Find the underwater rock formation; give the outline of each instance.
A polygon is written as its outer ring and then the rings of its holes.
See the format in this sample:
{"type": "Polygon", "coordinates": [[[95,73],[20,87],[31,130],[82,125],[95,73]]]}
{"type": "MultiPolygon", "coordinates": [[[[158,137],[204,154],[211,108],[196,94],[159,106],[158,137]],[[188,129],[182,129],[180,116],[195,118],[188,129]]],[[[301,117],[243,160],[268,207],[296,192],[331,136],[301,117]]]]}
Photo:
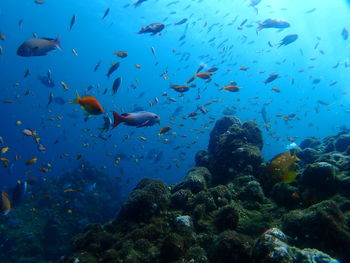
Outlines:
{"type": "Polygon", "coordinates": [[[70,242],[73,236],[82,231],[89,223],[96,222],[104,223],[113,217],[123,201],[120,195],[120,186],[116,180],[111,178],[94,167],[86,163],[82,163],[80,167],[66,174],[55,177],[46,177],[30,178],[27,180],[28,186],[28,194],[21,204],[17,205],[6,217],[0,217],[0,263],[25,263],[33,262],[40,263],[57,262],[62,255],[68,253],[71,247],[70,242]]]}
{"type": "Polygon", "coordinates": [[[283,176],[269,180],[269,176],[276,176],[276,172],[268,169],[268,164],[264,163],[260,151],[263,145],[261,132],[256,124],[252,122],[241,123],[236,117],[222,117],[216,124],[210,136],[208,151],[199,151],[195,158],[196,164],[178,184],[167,186],[157,179],[143,179],[131,193],[116,219],[104,225],[94,224],[73,239],[73,253],[60,261],[66,263],[80,262],[87,263],[105,262],[110,263],[171,263],[189,262],[210,263],[327,263],[350,262],[348,250],[350,246],[350,162],[344,134],[328,137],[323,140],[308,138],[301,143],[301,149],[292,155],[288,152],[277,155],[287,158],[287,167],[281,166],[284,162],[273,162],[274,168],[294,175],[294,181],[283,182],[283,176]]]}

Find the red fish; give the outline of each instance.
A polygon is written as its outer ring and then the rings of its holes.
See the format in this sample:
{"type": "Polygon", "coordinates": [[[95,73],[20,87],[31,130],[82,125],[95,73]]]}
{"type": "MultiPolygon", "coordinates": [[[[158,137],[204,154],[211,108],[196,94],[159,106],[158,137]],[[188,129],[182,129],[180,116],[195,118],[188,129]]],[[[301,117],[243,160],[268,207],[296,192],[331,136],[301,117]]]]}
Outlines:
{"type": "Polygon", "coordinates": [[[81,97],[79,95],[77,91],[76,93],[76,100],[74,101],[70,101],[70,103],[79,104],[80,104],[82,109],[86,111],[89,115],[98,115],[104,113],[104,110],[101,105],[95,97],[90,95],[85,95],[81,97]]]}

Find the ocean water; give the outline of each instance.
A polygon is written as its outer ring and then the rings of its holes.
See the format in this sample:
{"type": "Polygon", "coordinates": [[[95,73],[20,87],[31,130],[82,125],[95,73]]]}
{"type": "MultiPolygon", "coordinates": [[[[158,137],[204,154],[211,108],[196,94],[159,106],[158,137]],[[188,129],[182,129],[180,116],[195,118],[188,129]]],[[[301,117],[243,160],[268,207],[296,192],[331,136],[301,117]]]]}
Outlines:
{"type": "Polygon", "coordinates": [[[24,180],[29,176],[44,177],[59,176],[76,168],[84,160],[112,177],[120,176],[125,194],[143,177],[159,178],[168,183],[179,182],[194,163],[194,153],[207,147],[210,132],[216,120],[223,116],[224,109],[231,109],[241,121],[255,120],[263,131],[265,145],[263,152],[266,161],[284,150],[293,140],[297,145],[307,136],[324,137],[338,132],[348,122],[350,111],[349,78],[350,62],[348,58],[350,39],[344,39],[341,33],[344,28],[350,31],[350,26],[347,22],[350,11],[348,1],[263,0],[253,8],[250,1],[236,0],[163,1],[148,0],[135,7],[130,0],[111,1],[103,0],[88,1],[46,0],[44,4],[20,0],[2,0],[0,4],[0,30],[7,38],[0,41],[3,50],[0,59],[0,89],[1,135],[9,151],[1,156],[10,159],[9,167],[0,167],[0,182],[3,189],[11,188],[17,179],[24,180]],[[160,125],[144,128],[129,127],[122,124],[102,135],[112,135],[106,141],[98,137],[103,123],[103,115],[91,116],[86,122],[84,112],[78,105],[68,103],[47,105],[50,92],[66,101],[74,100],[76,89],[80,95],[95,95],[110,117],[113,110],[119,113],[132,112],[137,107],[158,114],[161,119],[160,125]],[[19,57],[15,51],[25,41],[32,38],[34,32],[40,37],[60,38],[63,51],[50,51],[47,56],[19,57]],[[181,95],[168,87],[172,84],[184,85],[203,63],[206,68],[217,67],[209,83],[196,77],[193,88],[181,95]],[[288,21],[291,26],[284,29],[266,28],[257,33],[257,25],[270,18],[288,21]],[[152,23],[163,23],[166,27],[159,35],[137,34],[140,29],[152,23]],[[40,151],[33,139],[23,134],[23,129],[36,130],[47,151],[40,151]],[[46,87],[38,80],[37,76],[46,76],[50,69],[55,87],[46,87]],[[298,39],[289,45],[277,47],[282,38],[291,34],[298,34],[298,39]],[[234,80],[241,89],[234,93],[219,89],[234,80]],[[123,78],[118,93],[112,96],[112,84],[116,77],[123,78]],[[108,79],[106,75],[111,63],[120,62],[120,68],[108,79]],[[122,59],[113,54],[117,50],[128,51],[128,56],[122,59]],[[159,137],[159,128],[170,125],[171,131],[159,137]],[[272,83],[264,83],[272,72],[280,76],[272,83]],[[261,111],[264,105],[269,129],[265,129],[261,111]],[[33,156],[39,160],[30,166],[24,163],[33,156]],[[48,173],[37,171],[41,167],[47,167],[48,162],[51,166],[48,173]],[[69,27],[73,14],[77,20],[70,31],[69,27]],[[195,120],[187,116],[194,110],[198,113],[195,120]],[[197,106],[202,106],[209,111],[203,115],[197,106]],[[189,19],[181,25],[173,25],[185,18],[189,19]],[[68,85],[68,92],[60,85],[62,81],[68,85]],[[94,72],[97,61],[102,61],[99,69],[94,72]],[[115,157],[121,157],[119,164],[114,166],[115,157]],[[106,8],[110,8],[109,14],[102,20],[106,8]],[[160,102],[150,107],[157,97],[160,102]],[[21,160],[13,161],[16,155],[21,156],[21,160]],[[273,91],[272,87],[278,87],[280,92],[273,91]],[[156,52],[156,58],[151,51],[151,46],[156,52]],[[31,73],[24,78],[27,69],[31,73]],[[289,116],[289,120],[283,120],[283,116],[289,116]],[[181,106],[181,111],[173,114],[181,106]],[[94,85],[88,92],[89,85],[94,85]]]}

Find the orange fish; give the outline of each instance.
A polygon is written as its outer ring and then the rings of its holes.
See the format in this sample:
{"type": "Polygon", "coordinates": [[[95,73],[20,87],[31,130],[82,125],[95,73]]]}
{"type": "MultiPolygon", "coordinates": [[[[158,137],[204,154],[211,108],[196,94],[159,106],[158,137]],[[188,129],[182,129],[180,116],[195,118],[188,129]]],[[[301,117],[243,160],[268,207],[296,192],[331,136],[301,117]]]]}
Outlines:
{"type": "Polygon", "coordinates": [[[199,73],[195,74],[195,77],[197,77],[201,79],[207,79],[211,78],[212,73],[211,75],[211,73],[203,72],[204,73],[199,73]]]}
{"type": "Polygon", "coordinates": [[[241,66],[243,67],[238,68],[243,71],[246,71],[250,68],[246,67],[245,67],[241,66]]]}
{"type": "Polygon", "coordinates": [[[7,215],[11,210],[11,203],[9,199],[8,194],[5,192],[1,192],[1,202],[0,211],[3,215],[7,215]]]}
{"type": "Polygon", "coordinates": [[[95,97],[90,95],[85,95],[80,98],[80,97],[77,91],[76,92],[76,100],[74,101],[70,101],[70,103],[79,104],[80,104],[82,109],[86,111],[88,114],[89,115],[98,115],[104,113],[104,110],[101,105],[95,97]]]}
{"type": "Polygon", "coordinates": [[[241,89],[237,86],[235,85],[228,85],[226,86],[225,86],[221,89],[231,92],[237,92],[241,89]]]}
{"type": "Polygon", "coordinates": [[[30,165],[33,164],[37,162],[38,158],[34,158],[36,157],[29,159],[25,162],[26,165],[30,165]]]}

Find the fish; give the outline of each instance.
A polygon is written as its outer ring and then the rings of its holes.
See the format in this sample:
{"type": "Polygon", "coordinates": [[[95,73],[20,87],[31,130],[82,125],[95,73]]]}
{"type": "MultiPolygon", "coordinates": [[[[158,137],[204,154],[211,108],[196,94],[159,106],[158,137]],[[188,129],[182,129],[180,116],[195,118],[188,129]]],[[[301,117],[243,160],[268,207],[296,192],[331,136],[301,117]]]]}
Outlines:
{"type": "Polygon", "coordinates": [[[152,36],[156,34],[161,32],[165,27],[165,25],[161,23],[153,23],[145,27],[142,27],[138,33],[139,34],[151,33],[152,36]]]}
{"type": "Polygon", "coordinates": [[[42,5],[40,4],[45,4],[45,1],[40,0],[36,0],[35,2],[34,0],[34,3],[38,4],[42,5]]]}
{"type": "Polygon", "coordinates": [[[279,77],[279,75],[275,73],[271,73],[269,77],[265,80],[263,82],[266,84],[271,82],[275,80],[279,77]]]}
{"type": "Polygon", "coordinates": [[[146,0],[136,0],[138,1],[134,3],[133,6],[136,7],[137,7],[142,4],[142,3],[148,1],[146,0]]]}
{"type": "Polygon", "coordinates": [[[349,34],[348,30],[344,27],[341,33],[342,38],[345,40],[347,40],[349,36],[349,34]]]}
{"type": "Polygon", "coordinates": [[[23,200],[27,192],[27,186],[28,186],[26,181],[17,180],[16,184],[12,190],[12,206],[15,207],[19,205],[23,200]]]}
{"type": "Polygon", "coordinates": [[[154,47],[152,45],[151,49],[152,55],[153,53],[154,58],[156,58],[156,52],[154,47]]]}
{"type": "MultiPolygon", "coordinates": [[[[204,69],[205,65],[204,64],[200,64],[200,65],[197,70],[196,73],[198,73],[202,70],[204,69]]],[[[207,72],[208,72],[208,71],[207,70],[207,72]]]]}
{"type": "Polygon", "coordinates": [[[289,183],[296,181],[297,174],[296,169],[295,163],[301,160],[296,156],[296,151],[292,156],[289,150],[287,152],[279,154],[272,159],[268,164],[266,168],[269,173],[270,173],[274,180],[289,183]]]}
{"type": "Polygon", "coordinates": [[[117,92],[122,82],[122,79],[123,78],[119,77],[115,79],[113,83],[112,90],[112,95],[115,95],[117,92]]]}
{"type": "Polygon", "coordinates": [[[96,64],[94,68],[94,72],[96,72],[99,68],[102,62],[100,59],[96,64]]]}
{"type": "Polygon", "coordinates": [[[38,160],[38,158],[34,157],[29,159],[24,163],[27,165],[31,165],[37,162],[38,160]]]}
{"type": "Polygon", "coordinates": [[[184,85],[170,85],[170,88],[176,91],[177,92],[181,93],[185,92],[189,90],[189,87],[184,85]]]}
{"type": "Polygon", "coordinates": [[[104,13],[104,14],[101,19],[104,20],[102,19],[106,18],[110,11],[110,8],[107,8],[104,13]]]}
{"type": "Polygon", "coordinates": [[[285,46],[294,42],[298,39],[298,35],[296,34],[291,34],[286,36],[280,41],[278,48],[279,47],[283,46],[281,45],[285,46]]]}
{"type": "Polygon", "coordinates": [[[54,81],[46,76],[38,76],[37,78],[44,86],[49,87],[51,88],[55,86],[55,85],[54,81]]]}
{"type": "Polygon", "coordinates": [[[272,90],[278,93],[280,93],[281,89],[280,91],[280,88],[274,86],[274,87],[271,88],[272,90]]]}
{"type": "Polygon", "coordinates": [[[176,25],[181,25],[187,22],[188,20],[189,19],[185,18],[173,24],[176,25]]]}
{"type": "Polygon", "coordinates": [[[85,110],[88,114],[89,115],[98,115],[104,113],[104,110],[101,105],[95,97],[90,95],[85,95],[81,97],[79,95],[77,91],[76,92],[76,100],[68,102],[75,104],[80,104],[82,109],[85,110]]]}
{"type": "Polygon", "coordinates": [[[3,154],[7,153],[8,152],[10,148],[8,147],[4,147],[0,149],[0,153],[3,154]]]}
{"type": "Polygon", "coordinates": [[[216,67],[212,67],[208,69],[207,68],[206,72],[212,73],[217,71],[219,69],[216,67]]]}
{"type": "Polygon", "coordinates": [[[121,123],[123,123],[128,126],[136,126],[137,128],[144,127],[152,126],[156,124],[160,124],[160,117],[154,113],[142,111],[142,112],[127,113],[119,114],[117,112],[113,111],[114,122],[113,123],[113,129],[119,125],[121,123]]]}
{"type": "Polygon", "coordinates": [[[262,29],[271,28],[275,28],[282,29],[290,27],[290,23],[286,21],[282,20],[274,19],[268,19],[263,22],[264,23],[259,23],[259,25],[257,29],[255,30],[258,32],[262,30],[262,29]]]}
{"type": "Polygon", "coordinates": [[[29,77],[30,72],[28,68],[25,72],[23,77],[26,78],[28,75],[29,77]]]}
{"type": "Polygon", "coordinates": [[[166,133],[171,130],[171,127],[169,126],[165,126],[161,128],[158,134],[158,135],[162,135],[166,133]]]}
{"type": "Polygon", "coordinates": [[[202,79],[206,79],[204,80],[211,78],[212,74],[213,73],[207,72],[203,72],[201,73],[197,73],[196,72],[195,77],[202,79]]]}
{"type": "Polygon", "coordinates": [[[61,51],[62,49],[60,43],[60,39],[58,36],[56,39],[48,38],[36,38],[28,40],[24,42],[18,47],[17,51],[17,55],[20,56],[24,57],[39,56],[46,56],[48,52],[52,51],[57,49],[61,51]]]}
{"type": "Polygon", "coordinates": [[[228,85],[223,87],[222,90],[225,90],[231,92],[236,92],[240,91],[240,88],[234,84],[235,85],[228,85]]]}
{"type": "Polygon", "coordinates": [[[74,55],[77,56],[78,56],[78,52],[73,48],[71,50],[74,55]]]}
{"type": "Polygon", "coordinates": [[[72,18],[71,18],[69,30],[71,30],[74,25],[76,21],[76,16],[77,15],[73,14],[72,18]]]}
{"type": "Polygon", "coordinates": [[[54,96],[52,92],[50,92],[47,106],[48,107],[53,101],[54,96]]]}
{"type": "Polygon", "coordinates": [[[125,51],[115,51],[115,53],[114,54],[121,58],[124,58],[128,56],[128,53],[125,51]]]}
{"type": "Polygon", "coordinates": [[[101,133],[102,132],[110,130],[113,124],[112,121],[112,119],[108,116],[107,115],[103,117],[104,123],[102,128],[100,128],[101,133]]]}
{"type": "Polygon", "coordinates": [[[11,210],[11,204],[8,194],[6,192],[2,191],[1,194],[1,205],[0,207],[1,211],[0,209],[1,214],[6,215],[8,215],[11,210]]]}
{"type": "Polygon", "coordinates": [[[114,72],[119,68],[120,64],[119,62],[115,62],[117,63],[112,63],[112,64],[107,73],[107,77],[109,78],[113,72],[114,72]]]}

